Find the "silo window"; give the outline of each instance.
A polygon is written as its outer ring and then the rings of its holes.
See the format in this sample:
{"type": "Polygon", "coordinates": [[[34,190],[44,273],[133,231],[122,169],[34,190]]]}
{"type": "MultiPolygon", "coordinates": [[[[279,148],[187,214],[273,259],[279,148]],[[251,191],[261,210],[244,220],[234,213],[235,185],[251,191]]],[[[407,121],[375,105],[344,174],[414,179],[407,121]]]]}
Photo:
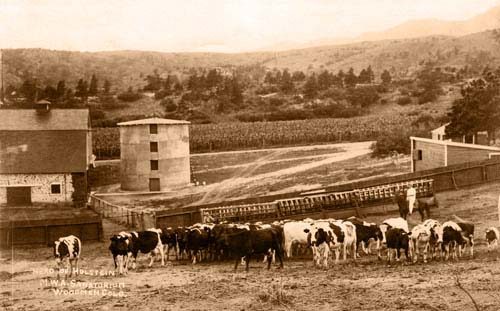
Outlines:
{"type": "Polygon", "coordinates": [[[157,134],[158,132],[157,124],[150,124],[150,134],[157,134]]]}
{"type": "Polygon", "coordinates": [[[61,184],[59,183],[54,183],[52,184],[51,185],[51,194],[60,194],[61,192],[61,184]]]}
{"type": "Polygon", "coordinates": [[[152,160],[150,161],[151,165],[151,170],[158,170],[158,160],[152,160]]]}
{"type": "Polygon", "coordinates": [[[158,142],[150,142],[150,152],[158,152],[158,142]]]}

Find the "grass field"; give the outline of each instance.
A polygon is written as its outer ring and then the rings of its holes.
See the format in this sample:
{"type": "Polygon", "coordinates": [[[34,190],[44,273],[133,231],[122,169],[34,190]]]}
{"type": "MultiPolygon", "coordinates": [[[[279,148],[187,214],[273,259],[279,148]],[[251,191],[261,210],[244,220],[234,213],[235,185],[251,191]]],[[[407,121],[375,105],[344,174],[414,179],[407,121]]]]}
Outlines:
{"type": "MultiPolygon", "coordinates": [[[[139,255],[138,270],[130,272],[126,277],[79,275],[74,284],[86,284],[92,282],[124,283],[122,291],[126,297],[77,295],[57,296],[53,290],[72,287],[67,285],[44,283],[55,279],[53,274],[43,271],[54,266],[51,249],[45,247],[17,248],[2,252],[0,259],[0,307],[6,310],[57,310],[61,309],[84,310],[212,310],[404,310],[412,311],[429,310],[475,310],[472,300],[457,284],[457,276],[461,286],[472,296],[481,311],[497,311],[500,304],[500,250],[487,253],[484,243],[484,230],[490,226],[498,226],[497,203],[500,186],[498,182],[476,187],[437,194],[441,208],[432,210],[432,217],[442,222],[451,219],[453,215],[472,221],[476,226],[475,236],[476,246],[474,258],[464,257],[457,262],[432,261],[427,264],[420,263],[414,264],[399,263],[389,266],[384,262],[377,261],[376,256],[363,256],[356,264],[350,260],[325,270],[314,268],[310,258],[301,258],[285,261],[285,268],[279,271],[274,265],[270,271],[265,270],[261,261],[252,261],[250,272],[246,274],[241,266],[237,272],[232,272],[233,262],[203,262],[193,266],[185,261],[170,261],[166,267],[160,267],[158,262],[151,268],[146,267],[148,261],[144,255],[139,255]]],[[[87,243],[83,246],[81,268],[86,270],[113,271],[112,259],[107,249],[108,241],[87,243]]],[[[123,229],[105,221],[104,226],[106,237],[123,229]]],[[[396,215],[384,215],[366,219],[377,222],[396,215]]],[[[418,215],[411,215],[409,223],[414,226],[419,220],[418,215]]]]}

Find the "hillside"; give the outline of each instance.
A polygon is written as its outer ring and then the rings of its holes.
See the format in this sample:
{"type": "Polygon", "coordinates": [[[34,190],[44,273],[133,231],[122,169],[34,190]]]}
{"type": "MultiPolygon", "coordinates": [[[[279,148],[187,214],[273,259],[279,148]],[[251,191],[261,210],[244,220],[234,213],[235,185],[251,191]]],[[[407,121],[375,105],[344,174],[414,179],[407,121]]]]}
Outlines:
{"type": "Polygon", "coordinates": [[[26,77],[35,76],[40,83],[54,85],[63,78],[69,86],[74,86],[80,78],[88,79],[95,73],[99,80],[110,79],[113,89],[123,90],[129,87],[139,88],[145,86],[144,77],[157,69],[160,74],[172,73],[182,76],[188,74],[190,68],[211,68],[216,67],[250,65],[258,64],[268,68],[289,68],[290,70],[315,71],[326,69],[337,71],[341,69],[345,71],[351,67],[356,71],[371,65],[377,78],[383,69],[393,69],[390,71],[403,77],[409,75],[425,62],[431,61],[436,66],[454,66],[459,67],[468,66],[480,70],[486,65],[493,67],[500,64],[500,44],[493,30],[459,37],[439,36],[397,40],[390,40],[311,48],[273,53],[263,52],[232,54],[214,53],[170,53],[131,51],[101,52],[76,52],[35,49],[9,49],[3,51],[5,78],[5,85],[19,86],[26,77]]]}

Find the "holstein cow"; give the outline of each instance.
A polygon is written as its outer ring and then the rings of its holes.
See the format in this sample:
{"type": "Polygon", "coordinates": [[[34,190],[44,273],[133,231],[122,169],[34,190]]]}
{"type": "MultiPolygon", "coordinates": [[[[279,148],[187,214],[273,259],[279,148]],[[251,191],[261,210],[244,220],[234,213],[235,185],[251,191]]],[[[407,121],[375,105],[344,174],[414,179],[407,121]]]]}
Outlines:
{"type": "Polygon", "coordinates": [[[321,255],[318,251],[316,240],[316,232],[321,229],[329,236],[329,250],[333,250],[335,255],[335,264],[338,264],[340,256],[340,252],[343,246],[345,236],[342,227],[332,221],[324,220],[319,220],[310,224],[308,228],[303,231],[308,234],[308,244],[311,248],[313,252],[313,258],[314,264],[321,260],[321,255]]]}
{"type": "Polygon", "coordinates": [[[309,231],[305,232],[304,230],[310,230],[312,221],[291,221],[293,222],[288,222],[283,225],[284,239],[284,249],[288,258],[292,258],[292,248],[294,244],[308,245],[308,235],[309,231]]]}
{"type": "Polygon", "coordinates": [[[330,256],[330,243],[332,238],[331,231],[326,232],[323,228],[319,228],[314,235],[314,241],[310,243],[314,244],[316,254],[314,260],[315,266],[320,267],[328,268],[328,260],[330,256]]]}
{"type": "Polygon", "coordinates": [[[160,236],[162,244],[163,244],[164,248],[164,254],[165,252],[167,259],[166,257],[167,262],[169,260],[170,250],[174,248],[176,259],[177,260],[178,260],[179,254],[179,245],[176,230],[173,229],[169,227],[168,228],[162,229],[162,232],[160,236]]]}
{"type": "MultiPolygon", "coordinates": [[[[55,241],[53,246],[55,260],[60,272],[62,265],[67,258],[66,272],[65,276],[68,277],[68,271],[71,278],[73,271],[73,261],[75,265],[75,274],[78,274],[78,260],[81,253],[81,242],[79,238],[73,235],[69,235],[71,236],[62,237],[55,241]]],[[[59,278],[59,272],[58,275],[59,278]]]]}
{"type": "Polygon", "coordinates": [[[109,249],[112,253],[114,262],[115,270],[118,269],[118,273],[121,274],[128,273],[128,264],[129,256],[132,252],[132,240],[129,233],[122,232],[122,234],[114,235],[110,238],[111,242],[109,249]]]}
{"type": "Polygon", "coordinates": [[[488,252],[493,249],[498,247],[498,240],[500,239],[500,235],[499,230],[495,227],[491,227],[485,230],[485,236],[488,250],[488,252]]]}
{"type": "Polygon", "coordinates": [[[283,267],[282,255],[283,257],[281,234],[271,227],[271,229],[251,230],[244,230],[240,232],[230,234],[230,233],[223,232],[220,238],[220,243],[222,243],[236,256],[234,270],[236,271],[242,257],[245,257],[246,261],[246,271],[249,272],[249,265],[252,255],[259,254],[267,254],[268,264],[267,268],[270,269],[272,257],[270,250],[274,250],[280,262],[280,267],[283,267]]]}
{"type": "Polygon", "coordinates": [[[383,239],[382,231],[379,226],[374,223],[369,223],[361,219],[355,217],[351,217],[347,219],[356,226],[356,234],[358,247],[361,244],[361,248],[365,254],[371,254],[371,250],[370,245],[371,242],[376,242],[377,246],[378,256],[380,257],[380,245],[383,239]]]}
{"type": "Polygon", "coordinates": [[[407,233],[411,232],[409,231],[408,222],[404,219],[402,217],[398,217],[396,218],[391,218],[384,220],[380,226],[379,226],[382,233],[383,240],[382,241],[383,244],[386,244],[386,234],[388,230],[392,228],[401,229],[407,233]]]}
{"type": "Polygon", "coordinates": [[[192,264],[196,264],[198,257],[198,261],[202,261],[202,251],[208,251],[212,241],[211,234],[211,230],[216,225],[210,224],[195,224],[187,229],[186,234],[186,248],[190,253],[192,264]]]}
{"type": "Polygon", "coordinates": [[[337,220],[337,221],[332,222],[331,228],[335,231],[334,226],[335,225],[339,226],[341,230],[343,237],[342,248],[343,256],[343,260],[346,261],[347,257],[348,250],[352,250],[352,257],[354,261],[356,260],[357,250],[357,241],[356,226],[352,222],[348,221],[337,220]]]}
{"type": "Polygon", "coordinates": [[[452,260],[454,258],[458,260],[458,257],[461,257],[461,250],[462,250],[461,246],[467,243],[464,239],[462,235],[462,230],[460,226],[456,223],[452,221],[448,221],[443,224],[443,240],[442,249],[445,253],[445,260],[448,260],[451,252],[452,256],[452,260]]]}
{"type": "Polygon", "coordinates": [[[421,224],[427,228],[431,231],[431,236],[429,242],[429,249],[432,260],[436,257],[436,254],[439,254],[439,258],[442,258],[442,254],[443,232],[443,228],[439,221],[432,219],[427,219],[421,224]]]}
{"type": "Polygon", "coordinates": [[[387,255],[387,260],[389,264],[390,264],[394,250],[396,253],[396,261],[399,261],[401,256],[400,249],[404,249],[407,261],[411,260],[410,259],[409,252],[409,244],[410,234],[404,230],[399,228],[391,228],[386,231],[387,255]]]}
{"type": "Polygon", "coordinates": [[[158,253],[161,255],[161,266],[165,265],[165,261],[163,247],[161,240],[161,229],[147,229],[149,230],[138,232],[133,231],[131,232],[120,232],[118,235],[122,237],[119,239],[115,239],[110,246],[110,249],[114,257],[116,253],[118,253],[117,249],[122,249],[126,246],[123,243],[127,244],[128,251],[127,253],[128,259],[126,259],[126,270],[128,270],[128,261],[132,258],[132,269],[136,269],[136,260],[139,252],[146,254],[151,258],[150,260],[149,267],[151,267],[158,253]]]}
{"type": "Polygon", "coordinates": [[[460,254],[465,252],[465,248],[466,248],[468,244],[470,248],[470,257],[473,257],[474,239],[474,235],[475,227],[473,223],[462,219],[457,216],[454,215],[456,222],[461,229],[462,236],[466,243],[463,244],[459,247],[461,247],[460,254]]]}
{"type": "Polygon", "coordinates": [[[421,224],[418,225],[414,227],[413,226],[410,237],[410,243],[411,241],[410,247],[413,251],[411,252],[413,257],[413,261],[414,263],[418,261],[418,257],[423,249],[423,262],[427,264],[427,254],[430,249],[430,245],[433,235],[430,228],[421,224]]]}

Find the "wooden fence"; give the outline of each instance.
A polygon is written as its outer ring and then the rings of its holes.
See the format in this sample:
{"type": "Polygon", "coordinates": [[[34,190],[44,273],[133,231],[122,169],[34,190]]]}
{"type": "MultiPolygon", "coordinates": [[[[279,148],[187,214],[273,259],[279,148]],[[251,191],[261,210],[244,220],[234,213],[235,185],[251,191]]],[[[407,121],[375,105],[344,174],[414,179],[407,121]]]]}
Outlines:
{"type": "Polygon", "coordinates": [[[433,185],[433,180],[427,179],[421,180],[414,180],[391,184],[348,191],[316,194],[309,192],[309,195],[277,200],[273,202],[204,208],[200,209],[201,217],[204,222],[208,222],[214,220],[239,222],[261,220],[282,219],[300,215],[305,215],[317,213],[327,210],[336,210],[350,208],[361,208],[366,206],[390,202],[398,191],[405,191],[411,184],[416,189],[417,197],[431,196],[434,194],[433,185]]]}
{"type": "Polygon", "coordinates": [[[155,224],[154,214],[141,211],[135,211],[131,209],[110,203],[101,198],[91,194],[90,201],[90,208],[103,217],[117,224],[123,225],[129,228],[134,228],[142,230],[146,228],[156,227],[155,224]]]}
{"type": "Polygon", "coordinates": [[[94,216],[87,216],[75,218],[44,219],[42,220],[24,220],[6,221],[0,222],[0,248],[9,247],[15,245],[38,244],[52,245],[53,241],[57,240],[59,237],[66,236],[71,234],[76,235],[83,241],[102,240],[102,221],[98,214],[94,216]]]}

